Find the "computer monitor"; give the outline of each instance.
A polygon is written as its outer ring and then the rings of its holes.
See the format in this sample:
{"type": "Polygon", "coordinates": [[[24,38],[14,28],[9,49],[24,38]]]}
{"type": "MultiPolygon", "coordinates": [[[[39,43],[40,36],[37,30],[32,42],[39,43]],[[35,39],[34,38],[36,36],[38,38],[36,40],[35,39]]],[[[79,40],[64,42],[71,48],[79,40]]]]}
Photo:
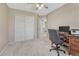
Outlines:
{"type": "Polygon", "coordinates": [[[70,27],[68,26],[59,26],[59,31],[64,32],[69,32],[70,31],[70,27]]]}

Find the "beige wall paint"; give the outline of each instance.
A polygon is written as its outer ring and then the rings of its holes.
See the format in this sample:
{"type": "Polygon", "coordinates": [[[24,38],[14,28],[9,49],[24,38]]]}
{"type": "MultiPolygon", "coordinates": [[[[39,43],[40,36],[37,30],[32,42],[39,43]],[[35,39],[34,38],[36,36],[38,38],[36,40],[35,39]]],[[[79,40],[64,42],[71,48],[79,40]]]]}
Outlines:
{"type": "Polygon", "coordinates": [[[37,28],[38,30],[37,25],[38,15],[37,14],[25,11],[14,9],[9,9],[10,13],[10,19],[9,32],[9,41],[12,42],[14,41],[15,32],[14,34],[15,31],[14,30],[15,27],[14,26],[15,23],[14,18],[15,15],[19,15],[30,16],[34,16],[35,18],[35,30],[34,28],[35,34],[35,39],[37,39],[37,28]]]}
{"type": "Polygon", "coordinates": [[[9,26],[8,22],[9,18],[9,13],[8,8],[6,4],[0,4],[0,51],[3,49],[8,42],[8,24],[9,26]]]}
{"type": "Polygon", "coordinates": [[[57,29],[58,29],[59,26],[70,26],[71,29],[79,29],[79,4],[75,3],[76,4],[71,3],[73,4],[67,4],[60,8],[55,10],[55,11],[52,12],[48,14],[47,19],[48,17],[48,28],[57,29]]]}

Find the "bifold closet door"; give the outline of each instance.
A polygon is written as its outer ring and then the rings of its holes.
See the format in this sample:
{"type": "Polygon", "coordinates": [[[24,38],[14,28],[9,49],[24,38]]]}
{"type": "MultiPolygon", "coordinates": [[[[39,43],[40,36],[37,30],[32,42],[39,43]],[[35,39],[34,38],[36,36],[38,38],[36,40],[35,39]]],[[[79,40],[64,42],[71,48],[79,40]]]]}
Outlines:
{"type": "Polygon", "coordinates": [[[25,19],[25,40],[30,40],[34,39],[34,16],[26,16],[25,19]]]}
{"type": "Polygon", "coordinates": [[[19,41],[30,40],[34,39],[34,17],[32,16],[27,16],[17,15],[19,16],[15,16],[15,41],[19,41]]]}
{"type": "Polygon", "coordinates": [[[15,41],[23,41],[24,39],[24,21],[25,17],[21,15],[16,15],[15,18],[15,41]]]}

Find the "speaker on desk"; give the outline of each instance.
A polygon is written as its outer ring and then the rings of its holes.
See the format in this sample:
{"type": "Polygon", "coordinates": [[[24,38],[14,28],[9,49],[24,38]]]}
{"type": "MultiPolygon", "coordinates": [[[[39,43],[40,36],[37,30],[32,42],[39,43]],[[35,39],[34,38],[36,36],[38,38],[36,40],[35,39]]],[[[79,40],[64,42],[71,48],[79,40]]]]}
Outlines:
{"type": "Polygon", "coordinates": [[[69,31],[70,36],[71,35],[71,31],[69,31]]]}

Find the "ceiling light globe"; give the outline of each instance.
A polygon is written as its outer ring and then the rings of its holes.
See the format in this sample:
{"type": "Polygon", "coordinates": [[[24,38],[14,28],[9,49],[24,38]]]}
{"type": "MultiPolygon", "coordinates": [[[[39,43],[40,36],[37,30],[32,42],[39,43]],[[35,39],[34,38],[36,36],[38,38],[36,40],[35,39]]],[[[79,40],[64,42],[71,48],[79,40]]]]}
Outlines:
{"type": "Polygon", "coordinates": [[[44,7],[44,4],[41,4],[41,7],[44,7]]]}
{"type": "Polygon", "coordinates": [[[40,10],[43,8],[41,7],[37,8],[40,10]]]}
{"type": "Polygon", "coordinates": [[[36,7],[39,7],[39,4],[36,4],[36,7]]]}

